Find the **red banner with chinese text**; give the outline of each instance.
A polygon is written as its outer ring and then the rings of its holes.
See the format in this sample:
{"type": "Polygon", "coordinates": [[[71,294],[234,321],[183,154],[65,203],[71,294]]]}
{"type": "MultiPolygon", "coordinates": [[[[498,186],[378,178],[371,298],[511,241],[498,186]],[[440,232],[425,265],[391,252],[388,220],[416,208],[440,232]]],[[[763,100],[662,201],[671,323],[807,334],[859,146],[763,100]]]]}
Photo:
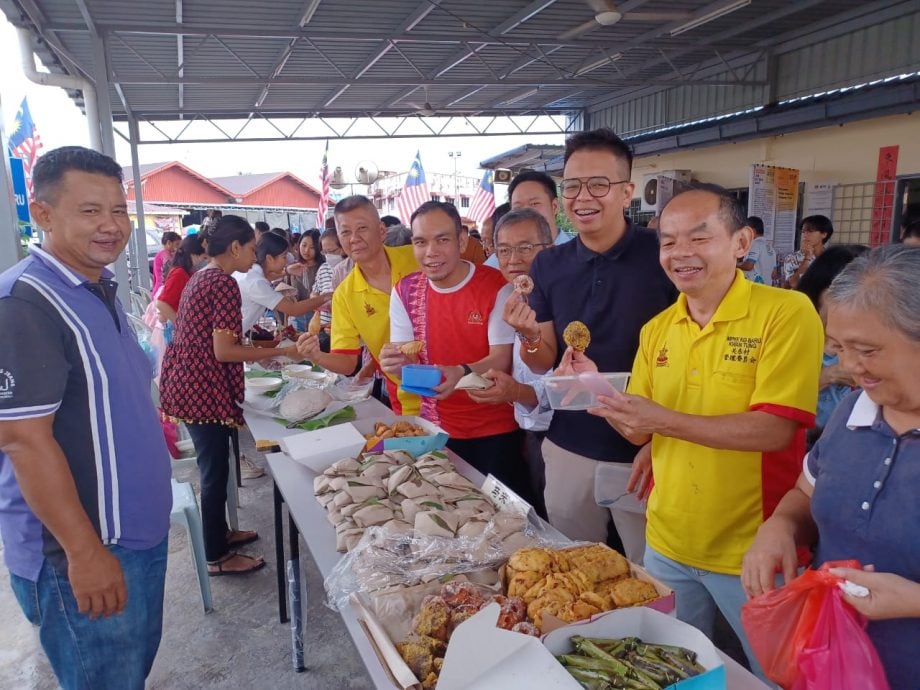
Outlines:
{"type": "Polygon", "coordinates": [[[871,223],[870,246],[876,247],[889,242],[891,237],[891,225],[893,213],[899,146],[889,146],[879,148],[879,155],[875,191],[872,210],[871,223]]]}

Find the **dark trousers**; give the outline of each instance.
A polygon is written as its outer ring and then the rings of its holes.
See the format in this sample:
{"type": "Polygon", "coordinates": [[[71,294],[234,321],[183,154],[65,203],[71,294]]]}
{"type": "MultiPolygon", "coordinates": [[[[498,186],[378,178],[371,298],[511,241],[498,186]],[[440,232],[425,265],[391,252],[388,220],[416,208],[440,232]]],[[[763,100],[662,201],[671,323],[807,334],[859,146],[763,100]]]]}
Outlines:
{"type": "Polygon", "coordinates": [[[547,520],[547,516],[544,495],[546,485],[545,466],[541,447],[547,432],[528,431],[524,431],[524,447],[523,452],[529,489],[534,498],[532,505],[539,516],[547,520]]]}
{"type": "Polygon", "coordinates": [[[207,424],[188,424],[187,428],[194,444],[200,476],[201,492],[201,508],[205,553],[208,561],[218,561],[230,551],[227,542],[228,527],[226,519],[227,484],[229,475],[230,443],[233,429],[226,425],[214,423],[207,424]]]}
{"type": "Polygon", "coordinates": [[[446,443],[450,449],[478,470],[485,475],[492,474],[528,503],[534,506],[534,497],[528,484],[522,452],[522,430],[517,430],[508,433],[469,439],[452,438],[446,443]]]}

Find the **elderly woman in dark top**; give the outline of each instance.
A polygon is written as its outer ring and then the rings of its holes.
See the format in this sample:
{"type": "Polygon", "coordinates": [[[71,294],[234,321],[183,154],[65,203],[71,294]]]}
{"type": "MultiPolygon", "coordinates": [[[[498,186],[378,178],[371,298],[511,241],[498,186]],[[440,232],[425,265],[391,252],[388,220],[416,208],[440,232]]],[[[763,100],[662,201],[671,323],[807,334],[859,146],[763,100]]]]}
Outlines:
{"type": "Polygon", "coordinates": [[[860,387],[839,405],[818,442],[805,458],[802,473],[795,488],[784,497],[771,518],[763,524],[743,563],[742,582],[750,596],[773,588],[775,571],[781,569],[787,582],[796,576],[796,546],[815,547],[814,567],[828,561],[855,559],[872,569],[838,571],[842,576],[869,589],[869,596],[861,598],[846,595],[846,600],[871,620],[867,630],[881,658],[892,688],[920,688],[920,545],[920,305],[920,249],[897,245],[879,248],[853,261],[840,273],[826,293],[828,338],[834,342],[842,365],[860,387]]]}

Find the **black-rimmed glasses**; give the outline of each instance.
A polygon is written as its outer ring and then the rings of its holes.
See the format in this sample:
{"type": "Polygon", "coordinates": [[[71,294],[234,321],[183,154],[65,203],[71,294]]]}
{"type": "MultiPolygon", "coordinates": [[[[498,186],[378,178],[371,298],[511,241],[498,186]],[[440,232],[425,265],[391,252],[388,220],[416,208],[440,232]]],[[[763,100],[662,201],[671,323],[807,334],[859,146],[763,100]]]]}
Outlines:
{"type": "Polygon", "coordinates": [[[563,179],[560,186],[560,190],[562,197],[569,199],[575,199],[580,193],[583,186],[587,188],[589,195],[595,198],[599,198],[605,196],[613,185],[626,184],[631,180],[612,181],[608,178],[603,176],[596,176],[586,178],[571,178],[563,179]]]}

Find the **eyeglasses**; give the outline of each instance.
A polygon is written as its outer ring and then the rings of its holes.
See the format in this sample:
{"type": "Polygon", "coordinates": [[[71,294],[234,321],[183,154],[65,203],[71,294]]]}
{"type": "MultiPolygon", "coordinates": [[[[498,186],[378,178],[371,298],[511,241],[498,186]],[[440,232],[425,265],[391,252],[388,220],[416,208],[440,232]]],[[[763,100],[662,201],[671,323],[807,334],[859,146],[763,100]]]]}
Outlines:
{"type": "Polygon", "coordinates": [[[495,254],[501,259],[509,259],[515,253],[523,259],[526,259],[532,256],[536,247],[545,247],[548,243],[524,243],[516,246],[498,245],[495,249],[495,254]]]}
{"type": "Polygon", "coordinates": [[[589,194],[596,199],[605,196],[613,185],[628,184],[631,180],[612,181],[608,178],[603,176],[596,176],[587,178],[573,178],[563,179],[560,186],[561,194],[563,198],[572,199],[576,198],[580,193],[583,186],[586,186],[589,194]]]}

